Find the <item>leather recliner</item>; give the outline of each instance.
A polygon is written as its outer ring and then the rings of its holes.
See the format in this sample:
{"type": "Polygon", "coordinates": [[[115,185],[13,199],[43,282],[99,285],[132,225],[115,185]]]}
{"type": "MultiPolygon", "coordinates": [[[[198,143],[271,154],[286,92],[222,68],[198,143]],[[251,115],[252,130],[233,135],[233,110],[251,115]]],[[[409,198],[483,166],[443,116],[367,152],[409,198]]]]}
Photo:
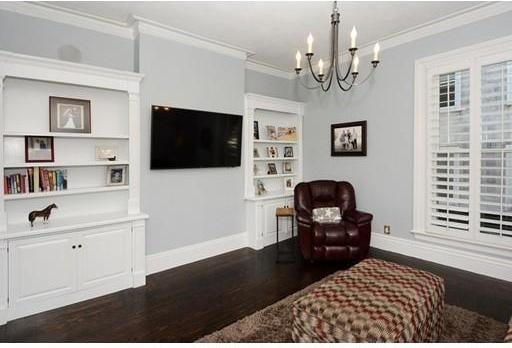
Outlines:
{"type": "Polygon", "coordinates": [[[316,181],[299,183],[295,188],[294,195],[294,203],[297,216],[299,245],[303,256],[306,260],[333,261],[357,261],[366,257],[369,250],[372,215],[356,210],[356,203],[354,189],[350,183],[343,181],[339,182],[328,180],[318,180],[316,181]],[[342,222],[336,223],[320,224],[312,220],[312,210],[321,207],[339,207],[342,214],[342,222]]]}

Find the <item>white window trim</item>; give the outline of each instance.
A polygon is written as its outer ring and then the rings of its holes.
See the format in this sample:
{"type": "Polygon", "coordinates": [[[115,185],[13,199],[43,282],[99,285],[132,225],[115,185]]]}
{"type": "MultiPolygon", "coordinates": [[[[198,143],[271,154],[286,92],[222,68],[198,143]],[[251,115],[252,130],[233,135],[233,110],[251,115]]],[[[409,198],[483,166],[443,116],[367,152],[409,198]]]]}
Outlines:
{"type": "MultiPolygon", "coordinates": [[[[455,71],[454,82],[454,105],[452,106],[448,105],[443,107],[439,107],[439,110],[443,112],[458,112],[462,111],[461,103],[462,93],[461,73],[457,71],[456,73],[455,71]]],[[[448,85],[448,95],[449,93],[449,83],[448,85]]]]}
{"type": "MultiPolygon", "coordinates": [[[[415,64],[414,155],[413,190],[413,227],[411,232],[419,239],[435,241],[442,244],[451,244],[456,243],[460,246],[480,249],[480,251],[487,252],[493,249],[502,250],[509,254],[512,249],[512,241],[500,240],[498,245],[497,239],[478,232],[479,220],[479,214],[471,214],[469,224],[469,240],[453,234],[440,234],[430,230],[427,211],[428,188],[429,182],[428,170],[429,156],[427,140],[428,100],[428,92],[432,86],[429,76],[466,69],[470,69],[470,116],[471,120],[470,139],[471,144],[480,144],[480,104],[481,66],[512,59],[512,35],[502,38],[485,42],[417,60],[415,64]]],[[[470,211],[479,211],[480,186],[478,182],[480,170],[480,151],[470,151],[470,211]]]]}

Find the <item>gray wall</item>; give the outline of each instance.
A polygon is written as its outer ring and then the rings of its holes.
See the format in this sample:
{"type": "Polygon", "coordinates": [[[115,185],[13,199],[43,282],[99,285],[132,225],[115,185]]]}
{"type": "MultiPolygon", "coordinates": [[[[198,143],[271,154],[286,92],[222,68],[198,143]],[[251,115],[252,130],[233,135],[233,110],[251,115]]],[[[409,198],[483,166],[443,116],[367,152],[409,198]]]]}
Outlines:
{"type": "MultiPolygon", "coordinates": [[[[355,187],[358,207],[374,214],[373,231],[382,232],[384,224],[390,224],[392,235],[405,238],[411,238],[413,197],[413,171],[414,63],[416,59],[491,39],[512,34],[512,11],[508,13],[382,51],[381,65],[368,83],[348,93],[343,93],[333,87],[327,94],[318,92],[310,93],[302,91],[303,98],[307,99],[304,127],[304,176],[306,180],[325,178],[350,181],[355,187]],[[330,157],[330,124],[367,119],[368,123],[368,157],[330,157]]],[[[363,57],[360,67],[363,73],[368,70],[370,57],[363,57]]]]}
{"type": "Polygon", "coordinates": [[[19,53],[57,59],[67,58],[66,60],[105,67],[133,71],[133,57],[134,45],[133,40],[118,37],[38,18],[0,10],[0,49],[19,53]]]}
{"type": "Polygon", "coordinates": [[[151,104],[220,112],[243,115],[244,78],[245,61],[201,49],[142,34],[139,44],[139,61],[140,71],[146,75],[141,89],[142,109],[141,131],[142,135],[142,209],[151,216],[147,228],[147,255],[238,233],[245,232],[244,185],[243,167],[229,168],[168,170],[150,170],[150,108],[151,104]]]}
{"type": "Polygon", "coordinates": [[[287,79],[274,76],[247,69],[245,73],[246,78],[245,87],[245,91],[248,93],[253,93],[273,97],[286,99],[299,101],[298,96],[299,91],[297,85],[294,80],[287,79]]]}

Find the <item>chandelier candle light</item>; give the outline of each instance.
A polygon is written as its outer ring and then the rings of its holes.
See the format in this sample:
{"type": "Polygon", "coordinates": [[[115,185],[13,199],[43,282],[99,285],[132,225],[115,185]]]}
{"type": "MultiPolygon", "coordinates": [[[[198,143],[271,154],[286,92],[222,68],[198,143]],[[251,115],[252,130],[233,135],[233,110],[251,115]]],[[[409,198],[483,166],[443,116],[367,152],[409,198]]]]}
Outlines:
{"type": "MultiPolygon", "coordinates": [[[[304,87],[311,88],[316,88],[321,87],[323,91],[328,91],[332,84],[334,78],[341,90],[346,91],[350,90],[354,86],[359,85],[367,80],[379,64],[379,56],[380,46],[378,42],[375,45],[373,51],[373,59],[371,63],[373,67],[368,76],[359,83],[355,82],[359,72],[359,58],[356,53],[358,49],[356,45],[357,33],[355,26],[352,29],[350,35],[350,47],[348,50],[350,54],[350,62],[346,68],[345,74],[340,73],[340,67],[342,64],[342,58],[339,54],[338,43],[338,37],[340,18],[340,14],[337,7],[337,2],[334,0],[333,10],[331,17],[331,37],[330,64],[324,75],[324,61],[319,58],[318,65],[318,74],[315,74],[311,61],[313,56],[313,46],[314,38],[310,32],[307,39],[307,52],[305,55],[307,59],[307,64],[314,79],[320,86],[314,87],[304,87]]],[[[301,54],[298,50],[295,57],[297,62],[295,70],[296,74],[300,79],[301,65],[301,54]]]]}

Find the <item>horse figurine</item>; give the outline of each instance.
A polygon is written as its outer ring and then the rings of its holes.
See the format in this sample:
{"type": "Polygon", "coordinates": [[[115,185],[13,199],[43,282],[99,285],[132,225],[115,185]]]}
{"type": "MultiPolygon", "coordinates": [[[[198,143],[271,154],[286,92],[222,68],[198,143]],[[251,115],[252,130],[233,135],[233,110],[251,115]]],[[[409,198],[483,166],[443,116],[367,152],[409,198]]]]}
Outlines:
{"type": "Polygon", "coordinates": [[[56,204],[52,204],[50,205],[44,209],[39,211],[34,211],[30,212],[28,216],[28,220],[30,221],[32,228],[34,222],[37,217],[43,217],[43,220],[45,224],[48,220],[50,216],[51,212],[53,208],[58,208],[56,204]]]}

